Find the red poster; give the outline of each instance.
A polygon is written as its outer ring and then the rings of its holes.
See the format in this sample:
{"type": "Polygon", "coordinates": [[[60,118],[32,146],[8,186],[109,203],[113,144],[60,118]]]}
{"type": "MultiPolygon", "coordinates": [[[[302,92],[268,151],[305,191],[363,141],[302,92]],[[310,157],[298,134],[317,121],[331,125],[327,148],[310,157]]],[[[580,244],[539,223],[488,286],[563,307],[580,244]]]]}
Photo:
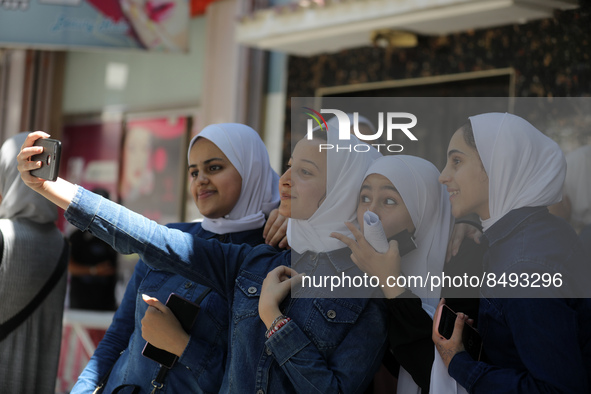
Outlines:
{"type": "MultiPolygon", "coordinates": [[[[62,154],[60,166],[60,176],[71,182],[82,186],[89,190],[99,187],[107,190],[112,200],[117,200],[117,189],[119,173],[119,162],[121,153],[122,123],[118,121],[108,122],[102,122],[95,120],[88,119],[65,124],[62,139],[62,154]]],[[[63,228],[64,220],[60,214],[60,228],[63,228]]]]}
{"type": "Polygon", "coordinates": [[[122,151],[119,193],[123,205],[145,216],[162,224],[173,222],[183,221],[182,203],[184,195],[186,172],[186,142],[189,131],[189,118],[181,116],[144,118],[130,116],[127,122],[122,151]]]}

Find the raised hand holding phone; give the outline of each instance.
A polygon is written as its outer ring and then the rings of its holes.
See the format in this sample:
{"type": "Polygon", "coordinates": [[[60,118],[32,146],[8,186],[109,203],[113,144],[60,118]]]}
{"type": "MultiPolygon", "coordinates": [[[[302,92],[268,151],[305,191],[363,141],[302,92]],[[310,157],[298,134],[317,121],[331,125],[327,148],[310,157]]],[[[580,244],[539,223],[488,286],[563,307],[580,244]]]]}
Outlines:
{"type": "Polygon", "coordinates": [[[36,140],[50,137],[50,135],[42,131],[37,131],[29,134],[25,140],[17,157],[17,167],[24,183],[29,187],[51,201],[62,209],[67,209],[77,191],[77,186],[61,178],[57,178],[55,182],[49,182],[31,174],[31,171],[41,168],[41,163],[38,161],[31,161],[32,157],[43,152],[43,148],[39,146],[33,146],[36,140]]]}
{"type": "Polygon", "coordinates": [[[54,181],[57,179],[59,170],[61,155],[61,141],[49,138],[45,138],[43,139],[38,139],[34,142],[34,146],[39,146],[43,147],[43,152],[39,154],[32,156],[31,160],[35,162],[41,162],[41,167],[31,171],[31,175],[50,181],[54,181]]]}

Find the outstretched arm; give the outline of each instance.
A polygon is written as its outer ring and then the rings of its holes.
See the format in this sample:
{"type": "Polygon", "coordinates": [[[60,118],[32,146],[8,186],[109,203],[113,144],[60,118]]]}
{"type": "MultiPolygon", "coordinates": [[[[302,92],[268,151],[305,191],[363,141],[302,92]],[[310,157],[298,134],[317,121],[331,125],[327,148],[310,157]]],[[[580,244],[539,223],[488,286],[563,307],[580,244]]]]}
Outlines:
{"type": "MultiPolygon", "coordinates": [[[[214,289],[223,295],[231,295],[237,273],[243,261],[253,248],[248,245],[234,245],[204,240],[192,235],[160,225],[109,200],[87,191],[62,179],[51,182],[32,176],[28,171],[39,167],[39,163],[29,161],[32,155],[40,153],[40,148],[32,145],[38,138],[47,138],[48,134],[41,132],[30,133],[17,156],[18,167],[24,182],[30,187],[65,210],[65,216],[68,221],[81,230],[87,230],[122,254],[138,253],[147,265],[154,268],[176,273],[214,289]]],[[[275,256],[275,251],[269,248],[268,253],[275,256]]]]}

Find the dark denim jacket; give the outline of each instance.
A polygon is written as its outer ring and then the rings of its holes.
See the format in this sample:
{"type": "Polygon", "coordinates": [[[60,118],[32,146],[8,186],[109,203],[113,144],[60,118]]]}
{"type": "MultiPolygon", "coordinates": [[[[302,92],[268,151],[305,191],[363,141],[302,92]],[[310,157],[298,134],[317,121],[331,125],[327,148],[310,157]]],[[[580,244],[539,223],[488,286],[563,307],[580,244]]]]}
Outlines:
{"type": "MultiPolygon", "coordinates": [[[[113,321],[89,362],[70,393],[92,393],[100,380],[113,367],[103,393],[111,393],[115,387],[127,384],[139,385],[144,393],[150,393],[153,387],[150,382],[156,377],[160,368],[159,364],[145,357],[141,353],[146,342],[142,337],[141,322],[148,305],[142,300],[141,295],[146,294],[157,298],[164,304],[171,293],[176,293],[194,302],[207,288],[183,277],[166,271],[152,270],[141,259],[136,265],[134,272],[127,286],[122,302],[115,315],[113,321]]],[[[210,292],[200,303],[201,307],[198,318],[190,333],[190,340],[184,353],[169,372],[160,393],[219,393],[223,378],[228,340],[228,305],[225,299],[216,292],[210,292]]],[[[220,235],[204,230],[199,223],[175,223],[168,226],[197,236],[204,239],[217,239],[223,242],[256,245],[263,242],[262,229],[220,235]]]]}
{"type": "MultiPolygon", "coordinates": [[[[283,310],[292,320],[267,341],[264,336],[266,328],[258,316],[258,304],[262,283],[268,272],[279,265],[291,266],[291,252],[279,252],[266,245],[257,246],[222,244],[214,240],[206,240],[159,225],[96,195],[80,188],[66,212],[66,218],[78,228],[88,230],[111,245],[121,253],[137,253],[153,268],[171,271],[212,288],[225,297],[230,306],[230,332],[226,375],[220,391],[226,393],[360,393],[366,388],[380,364],[386,343],[385,312],[383,299],[287,298],[282,305],[283,310]]],[[[313,256],[317,266],[332,267],[335,275],[344,270],[352,275],[361,273],[350,260],[348,251],[342,250],[313,256]]]]}
{"type": "Polygon", "coordinates": [[[484,351],[491,364],[473,361],[466,352],[458,353],[452,360],[449,367],[449,374],[471,393],[589,393],[591,372],[591,299],[574,297],[580,294],[582,280],[590,280],[572,274],[585,272],[586,261],[575,233],[566,222],[551,215],[545,207],[528,207],[511,211],[485,232],[482,241],[489,246],[484,258],[484,271],[498,276],[504,273],[562,273],[564,282],[560,288],[530,288],[524,293],[509,291],[498,285],[483,287],[479,313],[479,330],[482,336],[484,351]],[[509,298],[505,296],[524,294],[533,298],[509,298]]]}

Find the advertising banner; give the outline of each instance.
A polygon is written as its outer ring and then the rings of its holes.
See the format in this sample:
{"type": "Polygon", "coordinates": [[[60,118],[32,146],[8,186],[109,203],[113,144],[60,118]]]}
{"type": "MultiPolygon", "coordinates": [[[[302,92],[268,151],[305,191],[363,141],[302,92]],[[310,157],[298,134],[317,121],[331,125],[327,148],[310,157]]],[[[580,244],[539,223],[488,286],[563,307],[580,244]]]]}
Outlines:
{"type": "Polygon", "coordinates": [[[171,52],[186,52],[188,48],[188,26],[190,17],[189,0],[31,0],[29,1],[6,1],[0,9],[0,45],[32,48],[69,49],[80,47],[130,49],[171,52]]]}
{"type": "Polygon", "coordinates": [[[120,202],[125,206],[145,216],[162,224],[183,221],[182,209],[186,174],[186,145],[191,119],[186,116],[166,116],[128,115],[126,123],[126,128],[123,140],[120,183],[119,190],[120,202]]]}

